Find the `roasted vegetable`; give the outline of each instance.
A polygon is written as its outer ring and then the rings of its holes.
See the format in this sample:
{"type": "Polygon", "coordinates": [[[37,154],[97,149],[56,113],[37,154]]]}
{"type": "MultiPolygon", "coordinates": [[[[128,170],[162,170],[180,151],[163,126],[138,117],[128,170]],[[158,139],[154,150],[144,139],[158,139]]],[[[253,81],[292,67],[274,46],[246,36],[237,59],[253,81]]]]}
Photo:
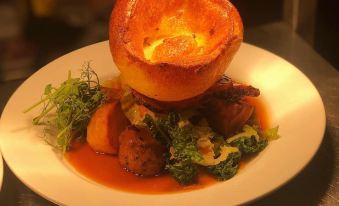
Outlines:
{"type": "Polygon", "coordinates": [[[94,151],[99,152],[110,154],[117,154],[119,146],[119,136],[129,124],[129,122],[123,113],[121,109],[119,101],[114,101],[100,106],[92,116],[90,121],[87,127],[87,141],[90,146],[94,151]]]}

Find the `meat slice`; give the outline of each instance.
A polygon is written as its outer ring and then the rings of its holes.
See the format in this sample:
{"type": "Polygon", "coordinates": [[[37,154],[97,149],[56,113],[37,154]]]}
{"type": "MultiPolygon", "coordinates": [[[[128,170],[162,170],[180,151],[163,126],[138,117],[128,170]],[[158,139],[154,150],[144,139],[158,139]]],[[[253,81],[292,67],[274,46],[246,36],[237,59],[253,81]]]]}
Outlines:
{"type": "Polygon", "coordinates": [[[167,102],[163,102],[153,99],[150,98],[141,94],[134,90],[132,90],[132,93],[137,103],[144,106],[153,111],[161,113],[166,113],[170,111],[180,111],[188,108],[197,106],[200,102],[200,100],[204,97],[203,95],[199,95],[195,97],[185,100],[181,101],[167,102]]]}
{"type": "Polygon", "coordinates": [[[117,154],[119,146],[119,138],[120,134],[129,124],[129,122],[121,109],[119,101],[115,101],[104,105],[97,109],[97,110],[92,117],[87,127],[87,141],[88,143],[94,151],[99,152],[110,154],[117,154]]]}
{"type": "Polygon", "coordinates": [[[178,112],[190,108],[195,108],[199,107],[212,99],[216,98],[221,99],[228,102],[237,102],[243,99],[244,97],[249,96],[255,97],[260,95],[260,90],[249,85],[242,84],[234,82],[228,76],[224,76],[219,80],[211,87],[204,93],[189,99],[184,100],[180,101],[168,102],[164,102],[149,98],[141,94],[134,90],[131,91],[135,99],[139,104],[143,105],[153,111],[160,112],[165,112],[173,111],[178,112]]]}
{"type": "Polygon", "coordinates": [[[146,128],[138,128],[134,126],[130,126],[122,133],[120,137],[119,160],[120,164],[129,171],[139,175],[146,176],[152,176],[160,173],[163,169],[165,165],[165,159],[163,155],[165,150],[165,149],[152,135],[150,131],[146,128]]]}
{"type": "Polygon", "coordinates": [[[215,93],[214,96],[225,101],[230,102],[237,102],[241,100],[245,97],[256,97],[260,95],[260,90],[249,85],[240,84],[236,83],[238,84],[233,84],[233,86],[225,90],[215,93]]]}
{"type": "Polygon", "coordinates": [[[231,103],[233,102],[227,102],[220,99],[215,98],[209,102],[203,110],[204,115],[207,119],[208,123],[217,131],[221,134],[227,137],[232,134],[241,129],[251,116],[254,110],[254,107],[243,101],[239,102],[231,103]]]}

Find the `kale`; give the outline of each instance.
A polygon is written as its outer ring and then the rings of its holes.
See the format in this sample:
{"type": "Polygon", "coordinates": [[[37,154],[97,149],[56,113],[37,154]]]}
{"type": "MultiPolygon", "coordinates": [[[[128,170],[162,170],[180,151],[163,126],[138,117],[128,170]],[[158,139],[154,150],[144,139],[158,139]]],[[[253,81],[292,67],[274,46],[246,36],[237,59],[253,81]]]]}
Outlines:
{"type": "Polygon", "coordinates": [[[179,161],[172,161],[166,165],[166,169],[168,170],[170,174],[179,184],[183,185],[187,185],[193,183],[197,177],[198,169],[197,165],[192,162],[191,160],[186,158],[179,161]]]}
{"type": "MultiPolygon", "coordinates": [[[[243,153],[247,154],[252,153],[256,153],[262,151],[268,144],[268,139],[259,132],[257,128],[252,126],[252,127],[248,125],[244,125],[243,129],[243,132],[237,134],[227,139],[226,142],[232,146],[236,147],[243,153]]],[[[277,134],[277,129],[271,131],[270,129],[270,134],[277,134]]]]}
{"type": "Polygon", "coordinates": [[[219,180],[223,181],[229,179],[235,175],[236,174],[239,167],[239,164],[241,156],[240,152],[235,152],[229,154],[226,160],[223,161],[216,165],[211,166],[207,166],[207,171],[217,178],[219,180]]]}
{"type": "Polygon", "coordinates": [[[151,131],[154,136],[167,146],[172,146],[174,150],[174,155],[173,153],[174,158],[179,159],[183,159],[188,158],[194,161],[201,161],[202,157],[198,150],[196,146],[196,138],[192,130],[194,128],[189,125],[179,128],[178,124],[179,120],[179,116],[175,113],[170,113],[167,117],[160,118],[156,121],[153,120],[151,116],[147,115],[144,120],[145,123],[151,131]]]}
{"type": "Polygon", "coordinates": [[[262,151],[268,144],[268,140],[266,138],[260,139],[258,142],[257,139],[253,136],[249,137],[242,137],[231,142],[230,145],[236,147],[238,147],[240,151],[246,154],[255,153],[262,151]]]}
{"type": "Polygon", "coordinates": [[[189,158],[194,161],[200,161],[203,159],[202,156],[198,150],[196,146],[196,138],[192,130],[192,127],[188,126],[186,126],[181,128],[179,127],[175,127],[168,131],[171,139],[172,140],[172,144],[174,151],[174,155],[173,153],[174,158],[178,159],[182,159],[189,158]]]}
{"type": "MultiPolygon", "coordinates": [[[[202,137],[200,135],[211,132],[204,127],[194,126],[186,119],[175,113],[170,113],[169,115],[153,120],[151,116],[146,115],[144,122],[151,131],[153,135],[168,147],[166,170],[174,177],[177,182],[184,185],[193,183],[196,178],[198,171],[198,167],[197,163],[204,159],[197,147],[197,140],[202,137]]],[[[236,147],[239,149],[228,154],[227,158],[216,165],[207,166],[207,171],[213,175],[219,180],[227,180],[235,175],[239,167],[240,158],[242,154],[256,153],[262,151],[267,146],[268,142],[267,138],[263,135],[259,136],[258,131],[251,126],[245,125],[242,132],[231,137],[226,140],[218,134],[212,133],[211,143],[213,144],[214,158],[220,157],[222,148],[223,146],[236,147]]],[[[269,135],[274,136],[277,132],[273,130],[266,134],[269,135]]]]}
{"type": "Polygon", "coordinates": [[[154,136],[161,142],[169,148],[171,148],[171,154],[166,155],[168,156],[166,168],[173,177],[181,184],[188,184],[193,182],[197,174],[197,166],[193,161],[200,161],[203,159],[201,154],[200,154],[196,145],[197,138],[194,133],[192,125],[184,125],[183,127],[179,127],[179,123],[180,119],[179,115],[175,113],[171,113],[164,117],[160,118],[155,121],[150,115],[146,115],[144,122],[148,127],[151,131],[154,136]]]}
{"type": "MultiPolygon", "coordinates": [[[[154,121],[152,117],[150,115],[146,114],[144,119],[143,121],[149,129],[154,137],[164,145],[168,148],[169,148],[171,144],[171,140],[169,139],[168,132],[163,128],[164,126],[164,124],[162,124],[158,121],[154,121]]],[[[167,126],[165,127],[169,127],[168,123],[166,123],[167,126]]]]}
{"type": "Polygon", "coordinates": [[[227,145],[226,144],[226,143],[223,137],[219,135],[216,135],[212,137],[212,142],[214,145],[214,153],[215,157],[216,157],[220,156],[220,152],[221,146],[227,145]]]}

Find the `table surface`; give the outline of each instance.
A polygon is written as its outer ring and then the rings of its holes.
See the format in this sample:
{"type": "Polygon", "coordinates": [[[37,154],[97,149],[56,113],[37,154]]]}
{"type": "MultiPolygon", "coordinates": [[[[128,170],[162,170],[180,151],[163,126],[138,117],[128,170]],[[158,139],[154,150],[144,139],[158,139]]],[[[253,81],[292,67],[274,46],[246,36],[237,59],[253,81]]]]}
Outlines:
{"type": "MultiPolygon", "coordinates": [[[[252,206],[271,205],[339,205],[339,139],[337,138],[339,133],[339,72],[314,51],[311,47],[287,26],[282,22],[275,22],[275,23],[264,25],[258,27],[250,28],[245,31],[245,41],[268,50],[282,57],[293,64],[303,72],[313,83],[319,91],[324,103],[326,112],[326,129],[324,139],[317,153],[310,163],[294,178],[282,187],[274,192],[262,198],[251,203],[252,206]]],[[[17,179],[5,163],[4,166],[4,176],[2,188],[0,195],[0,205],[23,205],[46,206],[54,204],[44,199],[32,191],[17,179]]],[[[15,80],[17,81],[0,82],[0,114],[10,96],[24,80],[15,80]]]]}

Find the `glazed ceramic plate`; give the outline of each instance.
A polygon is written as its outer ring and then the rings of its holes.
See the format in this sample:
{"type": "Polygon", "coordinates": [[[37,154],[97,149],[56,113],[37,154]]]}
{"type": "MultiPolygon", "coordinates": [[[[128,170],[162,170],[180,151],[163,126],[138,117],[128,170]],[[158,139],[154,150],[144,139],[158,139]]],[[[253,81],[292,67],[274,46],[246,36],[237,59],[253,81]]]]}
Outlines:
{"type": "Polygon", "coordinates": [[[209,204],[215,206],[241,204],[258,198],[278,188],[300,172],[315,154],[322,140],[325,126],[325,117],[324,106],[317,90],[302,72],[283,59],[265,50],[244,43],[226,73],[230,77],[252,85],[261,89],[261,97],[266,103],[272,121],[272,126],[279,125],[281,138],[273,142],[232,179],[202,189],[181,193],[154,195],[137,194],[121,191],[96,184],[83,178],[67,166],[55,151],[40,138],[42,134],[40,128],[31,124],[32,117],[36,115],[38,111],[23,115],[23,110],[40,99],[46,85],[50,83],[57,85],[66,79],[69,69],[76,77],[84,61],[89,61],[101,79],[107,79],[113,75],[117,75],[118,71],[111,57],[107,40],[106,41],[77,50],[62,57],[45,66],[23,83],[10,99],[3,112],[0,122],[0,137],[3,156],[10,168],[21,181],[38,194],[49,200],[58,204],[69,205],[145,205],[170,206],[193,205],[197,206],[209,204]]]}

